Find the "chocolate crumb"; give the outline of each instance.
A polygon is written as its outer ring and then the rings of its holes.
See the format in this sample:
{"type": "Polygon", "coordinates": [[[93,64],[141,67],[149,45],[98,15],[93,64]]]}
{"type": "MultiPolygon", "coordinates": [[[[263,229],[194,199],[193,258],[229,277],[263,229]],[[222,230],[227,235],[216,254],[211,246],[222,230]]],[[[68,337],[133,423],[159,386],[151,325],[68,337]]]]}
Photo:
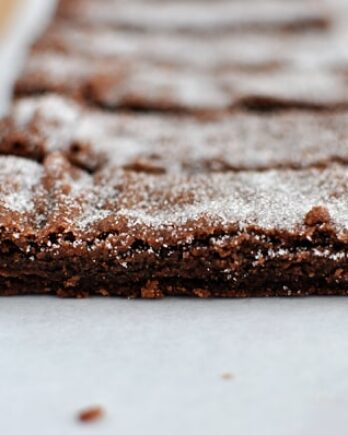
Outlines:
{"type": "Polygon", "coordinates": [[[233,374],[229,372],[226,372],[222,374],[221,377],[221,378],[225,380],[229,380],[234,379],[234,375],[233,374]]]}
{"type": "Polygon", "coordinates": [[[331,219],[328,211],[326,207],[320,206],[315,206],[306,214],[305,219],[305,221],[304,221],[306,225],[311,226],[319,224],[325,224],[329,223],[331,219]]]}
{"type": "Polygon", "coordinates": [[[78,417],[78,418],[81,422],[88,423],[93,422],[100,419],[104,416],[104,411],[101,407],[97,406],[96,406],[85,409],[79,412],[78,417]]]}
{"type": "Polygon", "coordinates": [[[141,294],[142,298],[147,299],[159,299],[163,298],[163,294],[160,289],[158,283],[158,281],[153,281],[149,280],[146,284],[141,290],[141,294]]]}

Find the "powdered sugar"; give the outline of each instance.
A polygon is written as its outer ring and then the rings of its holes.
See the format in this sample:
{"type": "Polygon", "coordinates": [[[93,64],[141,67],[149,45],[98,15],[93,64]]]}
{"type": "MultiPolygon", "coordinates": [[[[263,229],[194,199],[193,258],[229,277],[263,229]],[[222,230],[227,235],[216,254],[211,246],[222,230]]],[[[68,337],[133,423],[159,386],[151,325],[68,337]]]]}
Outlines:
{"type": "Polygon", "coordinates": [[[141,2],[137,1],[130,3],[117,0],[109,0],[102,3],[89,0],[77,4],[71,12],[75,19],[96,24],[109,25],[145,31],[170,31],[203,32],[243,29],[266,30],[270,28],[287,29],[295,24],[316,22],[321,23],[326,18],[324,10],[317,2],[282,2],[271,0],[260,0],[256,8],[252,2],[238,1],[220,1],[198,3],[194,1],[178,2],[161,2],[160,7],[158,1],[141,2]]]}
{"type": "Polygon", "coordinates": [[[329,108],[348,107],[348,94],[345,71],[348,67],[347,30],[339,24],[337,7],[313,0],[284,2],[276,0],[258,0],[257,8],[253,2],[220,0],[212,2],[166,2],[162,4],[155,0],[126,2],[113,0],[100,2],[81,0],[70,4],[62,4],[55,22],[34,49],[17,88],[21,92],[61,91],[74,96],[82,96],[90,103],[109,108],[142,108],[160,110],[179,110],[186,111],[227,109],[245,107],[245,103],[266,102],[271,106],[276,103],[292,107],[304,106],[329,108]]]}
{"type": "Polygon", "coordinates": [[[17,101],[12,114],[12,119],[16,126],[30,138],[34,125],[35,137],[46,144],[46,152],[54,150],[66,150],[75,144],[88,144],[91,153],[86,155],[80,165],[88,164],[88,160],[93,161],[95,155],[105,155],[109,165],[143,171],[190,172],[207,172],[261,169],[284,167],[302,168],[319,165],[324,166],[335,161],[348,162],[348,114],[311,114],[298,112],[263,117],[243,114],[226,115],[215,120],[200,120],[190,116],[186,117],[132,114],[110,114],[86,109],[66,98],[52,95],[39,98],[25,98],[17,101]]]}
{"type": "Polygon", "coordinates": [[[45,145],[46,152],[51,152],[57,150],[62,150],[70,146],[78,120],[79,114],[78,106],[71,101],[65,100],[51,95],[41,99],[31,99],[23,100],[21,104],[15,105],[13,115],[17,128],[23,130],[30,130],[36,138],[39,133],[39,141],[45,145]],[[37,129],[37,125],[43,126],[38,133],[37,129]]]}
{"type": "Polygon", "coordinates": [[[39,185],[42,174],[42,167],[35,162],[28,160],[10,156],[7,157],[3,156],[0,159],[0,207],[14,212],[27,213],[34,209],[34,195],[38,193],[36,189],[39,185]]]}
{"type": "Polygon", "coordinates": [[[60,21],[52,26],[36,46],[36,50],[48,51],[62,50],[70,52],[77,56],[86,56],[110,59],[128,60],[132,59],[162,63],[169,65],[178,65],[195,67],[204,70],[218,71],[222,69],[242,68],[256,70],[284,67],[313,68],[330,68],[348,66],[348,49],[344,42],[347,37],[347,29],[335,28],[329,32],[315,33],[296,33],[285,36],[281,34],[277,37],[269,33],[256,34],[251,32],[239,37],[229,34],[211,33],[200,35],[181,33],[173,34],[150,32],[142,33],[104,27],[80,27],[64,21],[60,21]]]}
{"type": "MultiPolygon", "coordinates": [[[[17,225],[33,216],[33,221],[41,231],[58,231],[71,232],[78,236],[82,231],[85,235],[116,232],[120,241],[129,237],[144,238],[150,237],[153,242],[164,247],[178,240],[191,244],[199,234],[214,235],[215,231],[228,233],[233,226],[237,232],[254,231],[256,227],[263,232],[278,230],[291,231],[305,231],[305,217],[313,207],[321,206],[326,208],[338,237],[344,236],[348,229],[348,208],[346,199],[348,194],[348,167],[335,166],[322,170],[315,169],[298,171],[284,170],[271,170],[264,172],[247,172],[201,175],[152,175],[126,172],[107,168],[94,176],[70,167],[60,154],[52,154],[46,161],[43,167],[35,162],[15,157],[0,157],[1,188],[0,193],[1,219],[8,219],[8,212],[18,213],[23,217],[16,220],[17,225]]],[[[315,255],[327,255],[319,250],[315,255]]]]}
{"type": "MultiPolygon", "coordinates": [[[[89,110],[63,97],[49,96],[18,101],[13,113],[14,123],[25,139],[35,137],[44,150],[43,183],[47,192],[47,221],[44,225],[60,220],[71,228],[86,231],[108,219],[110,232],[119,221],[127,222],[127,231],[138,231],[138,225],[160,232],[163,227],[172,235],[182,227],[201,229],[208,225],[236,225],[242,232],[251,225],[290,230],[303,225],[304,217],[313,206],[322,205],[327,208],[338,230],[346,229],[348,221],[345,204],[347,168],[332,165],[334,161],[347,162],[347,114],[327,115],[290,113],[265,117],[241,114],[225,115],[215,120],[205,121],[192,117],[125,114],[89,110]],[[75,145],[80,150],[84,144],[85,160],[105,156],[103,169],[91,175],[70,166],[66,160],[91,170],[72,150],[75,145]],[[274,170],[279,167],[295,168],[299,171],[274,170]],[[324,170],[306,169],[314,166],[329,166],[324,170]],[[62,151],[63,155],[51,155],[54,150],[62,151]],[[155,176],[139,172],[165,173],[155,176]]],[[[317,2],[288,2],[284,5],[272,0],[260,0],[258,6],[240,1],[205,2],[197,6],[196,2],[128,2],[106,0],[102,3],[86,0],[69,7],[75,19],[87,27],[66,34],[64,47],[45,41],[34,50],[22,79],[33,93],[58,89],[69,94],[85,98],[91,103],[111,108],[177,109],[184,112],[204,109],[223,110],[240,107],[253,98],[268,98],[288,104],[330,107],[348,104],[348,93],[345,74],[336,70],[338,58],[345,58],[343,44],[331,58],[331,39],[324,49],[328,68],[318,68],[320,56],[313,55],[313,63],[302,53],[312,52],[317,39],[312,35],[301,35],[304,28],[320,28],[323,37],[328,16],[317,2]],[[297,44],[290,42],[292,55],[286,56],[284,35],[296,32],[299,41],[307,41],[308,46],[295,50],[297,44]],[[257,32],[263,30],[283,37],[281,44],[264,34],[260,51],[254,48],[257,32]],[[247,30],[250,35],[245,40],[228,45],[226,35],[247,30]],[[245,54],[243,62],[262,66],[258,74],[252,69],[241,72],[236,62],[245,54]],[[124,33],[124,28],[133,37],[112,47],[116,36],[124,33]],[[90,48],[86,46],[89,31],[95,35],[90,48]],[[206,48],[214,38],[219,44],[212,44],[205,60],[206,48]],[[149,32],[142,41],[138,32],[149,32]],[[174,42],[169,39],[182,32],[174,42]],[[187,53],[181,53],[187,41],[187,53]],[[161,42],[160,34],[165,34],[165,40],[161,42]],[[178,62],[169,62],[172,55],[178,62]],[[204,33],[204,41],[198,38],[204,33]]],[[[14,199],[8,199],[9,208],[15,211],[14,199]]],[[[29,199],[19,210],[28,210],[29,199]]]]}
{"type": "Polygon", "coordinates": [[[321,205],[327,208],[333,222],[340,231],[348,229],[348,211],[345,199],[347,194],[348,168],[333,167],[326,170],[290,171],[244,172],[237,174],[222,174],[210,175],[208,179],[199,175],[192,177],[161,177],[134,175],[125,196],[117,198],[119,206],[124,200],[127,205],[121,208],[118,214],[126,217],[135,225],[146,225],[159,228],[164,226],[176,228],[191,222],[195,229],[199,228],[201,219],[203,227],[209,222],[222,225],[236,224],[240,229],[253,225],[266,229],[282,229],[290,231],[303,226],[305,215],[315,206],[321,205]]]}
{"type": "Polygon", "coordinates": [[[345,57],[337,56],[336,68],[331,67],[323,68],[315,62],[311,66],[306,63],[300,64],[295,68],[278,68],[261,70],[256,75],[254,70],[244,71],[233,68],[228,68],[217,71],[213,69],[198,69],[191,65],[167,65],[140,58],[129,59],[125,61],[115,58],[111,60],[79,56],[73,53],[53,52],[34,52],[19,83],[19,88],[29,86],[33,92],[42,90],[53,91],[59,89],[68,94],[77,94],[82,93],[87,83],[92,83],[93,92],[88,98],[93,102],[110,108],[139,106],[148,108],[189,110],[224,109],[243,106],[244,100],[259,97],[279,101],[290,106],[307,105],[330,107],[340,105],[348,105],[348,92],[345,81],[345,75],[338,68],[345,57]],[[105,81],[105,85],[99,82],[100,76],[105,81]]]}

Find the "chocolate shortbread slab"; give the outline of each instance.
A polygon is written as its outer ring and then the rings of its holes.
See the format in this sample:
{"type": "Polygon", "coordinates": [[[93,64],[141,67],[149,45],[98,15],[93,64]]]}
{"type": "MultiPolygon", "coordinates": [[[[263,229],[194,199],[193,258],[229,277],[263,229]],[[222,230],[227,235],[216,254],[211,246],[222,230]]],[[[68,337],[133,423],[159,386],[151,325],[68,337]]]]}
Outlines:
{"type": "Polygon", "coordinates": [[[312,0],[298,1],[260,0],[256,1],[232,0],[234,1],[218,0],[213,2],[205,1],[178,1],[174,2],[154,0],[147,1],[137,0],[130,2],[119,0],[106,0],[100,1],[88,0],[60,1],[58,16],[68,20],[94,26],[101,25],[107,25],[115,28],[141,32],[206,33],[212,32],[214,33],[282,31],[287,32],[295,31],[322,30],[327,28],[330,22],[330,15],[324,2],[312,0]]]}
{"type": "Polygon", "coordinates": [[[16,101],[9,116],[0,123],[0,153],[21,156],[41,161],[52,151],[61,151],[71,163],[90,172],[94,172],[106,166],[116,167],[132,171],[154,173],[203,173],[284,168],[300,169],[314,167],[326,167],[334,163],[348,164],[348,113],[321,113],[285,112],[264,116],[248,113],[221,114],[211,118],[189,116],[131,113],[110,113],[92,109],[63,96],[49,95],[41,97],[27,97],[16,101]]]}
{"type": "Polygon", "coordinates": [[[178,66],[168,66],[139,59],[120,62],[115,60],[85,57],[77,54],[53,52],[34,52],[27,63],[26,68],[16,85],[16,92],[18,96],[58,92],[81,99],[92,105],[110,110],[129,109],[139,109],[147,111],[211,112],[235,109],[256,108],[268,108],[337,109],[348,109],[348,99],[347,75],[345,71],[302,69],[273,69],[254,73],[231,70],[214,72],[178,66]]]}
{"type": "Polygon", "coordinates": [[[348,294],[348,126],[348,52],[342,36],[346,31],[334,17],[334,5],[327,9],[321,2],[264,0],[250,1],[184,1],[62,0],[53,23],[34,47],[16,86],[15,99],[8,116],[0,122],[0,295],[36,293],[78,297],[93,295],[160,298],[166,295],[209,297],[279,296],[321,294],[348,294]],[[251,113],[251,109],[273,109],[274,113],[251,113]]]}
{"type": "Polygon", "coordinates": [[[0,257],[0,294],[5,295],[31,293],[50,293],[62,296],[84,296],[93,294],[156,298],[166,295],[215,296],[231,297],[269,295],[347,294],[348,266],[347,253],[348,229],[348,168],[340,166],[332,166],[326,169],[253,171],[231,173],[183,175],[154,175],[106,168],[93,175],[71,166],[60,153],[52,153],[41,163],[14,156],[0,156],[0,257]]]}
{"type": "Polygon", "coordinates": [[[334,7],[316,2],[281,2],[277,0],[198,2],[162,2],[160,6],[158,2],[107,0],[100,1],[81,0],[77,2],[62,2],[52,25],[35,46],[16,85],[17,96],[57,92],[83,100],[88,104],[110,110],[128,109],[133,110],[190,112],[289,108],[342,110],[348,108],[348,90],[347,86],[348,52],[346,44],[341,43],[346,39],[346,27],[336,25],[334,7]],[[315,32],[309,23],[305,25],[307,18],[312,22],[313,14],[325,17],[327,24],[315,32]],[[192,31],[184,31],[186,24],[192,31]],[[145,26],[139,30],[138,22],[145,26]]]}
{"type": "MultiPolygon", "coordinates": [[[[326,55],[320,50],[308,50],[318,54],[309,56],[299,54],[298,58],[294,57],[292,65],[280,56],[278,62],[267,55],[259,57],[255,66],[243,64],[243,60],[237,61],[233,53],[207,61],[207,66],[197,65],[193,62],[171,62],[164,57],[148,56],[104,55],[96,50],[94,55],[86,50],[50,49],[38,46],[32,53],[16,86],[16,95],[32,95],[53,92],[58,92],[81,99],[92,105],[108,109],[137,109],[159,111],[179,111],[184,112],[225,110],[251,108],[275,108],[340,109],[348,107],[348,90],[347,86],[348,56],[348,49],[333,50],[328,45],[326,55]]],[[[213,46],[208,43],[211,52],[213,46]]],[[[250,63],[254,62],[250,55],[250,63]]]]}
{"type": "Polygon", "coordinates": [[[274,34],[266,32],[260,33],[248,32],[242,35],[237,35],[214,33],[193,34],[181,33],[176,34],[151,32],[141,33],[135,31],[115,29],[107,26],[86,26],[63,20],[55,20],[33,47],[33,52],[44,53],[71,53],[75,55],[108,60],[116,59],[121,62],[132,60],[149,61],[170,66],[192,67],[201,70],[207,70],[215,73],[224,70],[242,70],[248,72],[268,71],[287,67],[300,68],[308,67],[329,69],[340,68],[348,70],[348,51],[342,42],[347,38],[348,33],[345,28],[333,26],[330,30],[321,32],[295,32],[285,35],[280,32],[274,34]]]}

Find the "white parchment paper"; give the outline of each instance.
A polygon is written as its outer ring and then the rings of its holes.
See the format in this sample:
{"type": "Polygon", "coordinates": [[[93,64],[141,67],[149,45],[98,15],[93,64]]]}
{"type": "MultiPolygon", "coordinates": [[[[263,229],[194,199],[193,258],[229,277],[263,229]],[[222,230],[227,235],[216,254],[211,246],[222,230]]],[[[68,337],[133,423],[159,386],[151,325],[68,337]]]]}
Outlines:
{"type": "Polygon", "coordinates": [[[1,381],[0,404],[0,434],[75,435],[86,433],[105,435],[128,434],[170,435],[187,434],[289,435],[328,434],[342,435],[347,433],[348,377],[348,298],[212,300],[168,299],[161,301],[132,301],[116,299],[62,300],[46,297],[24,297],[0,300],[0,365],[1,381]],[[87,427],[74,420],[78,410],[93,404],[101,404],[107,413],[105,419],[87,427]],[[224,373],[232,373],[233,379],[222,379],[224,373]]]}

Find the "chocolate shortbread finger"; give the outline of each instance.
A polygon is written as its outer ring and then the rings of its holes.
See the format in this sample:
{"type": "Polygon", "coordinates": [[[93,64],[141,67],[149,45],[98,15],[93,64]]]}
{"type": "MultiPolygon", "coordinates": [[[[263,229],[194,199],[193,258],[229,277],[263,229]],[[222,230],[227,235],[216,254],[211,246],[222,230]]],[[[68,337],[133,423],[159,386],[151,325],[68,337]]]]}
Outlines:
{"type": "Polygon", "coordinates": [[[32,95],[50,92],[60,92],[83,100],[92,105],[106,109],[132,109],[191,112],[198,111],[209,111],[252,108],[275,108],[279,107],[317,109],[340,109],[348,107],[347,74],[343,68],[269,68],[254,70],[224,69],[217,71],[202,68],[198,69],[191,65],[168,65],[143,59],[123,59],[87,56],[78,53],[40,50],[33,52],[26,65],[25,69],[16,86],[16,95],[32,95]]]}
{"type": "Polygon", "coordinates": [[[314,72],[307,69],[300,73],[293,71],[270,71],[254,75],[243,72],[230,71],[215,75],[205,72],[156,65],[138,61],[126,63],[100,61],[96,59],[79,58],[65,54],[45,54],[33,54],[27,65],[27,69],[17,83],[16,89],[17,95],[30,95],[51,92],[59,92],[82,99],[93,105],[108,109],[135,109],[191,112],[196,111],[211,111],[250,107],[277,107],[327,109],[348,108],[348,91],[344,74],[327,71],[314,72]]]}
{"type": "Polygon", "coordinates": [[[100,25],[108,25],[115,28],[142,32],[171,32],[176,33],[185,32],[190,33],[229,32],[294,31],[323,30],[327,28],[330,22],[330,16],[324,3],[320,1],[296,1],[260,0],[256,2],[239,0],[230,1],[220,0],[212,2],[204,1],[181,1],[177,2],[152,0],[148,1],[137,0],[130,2],[119,0],[105,0],[96,2],[92,0],[78,0],[73,2],[65,0],[61,2],[58,12],[59,17],[95,26],[100,25]]]}
{"type": "Polygon", "coordinates": [[[348,277],[347,244],[348,213],[347,204],[348,168],[336,165],[323,170],[314,169],[295,171],[290,170],[257,172],[187,175],[153,175],[106,168],[92,176],[69,165],[63,156],[53,152],[42,164],[26,159],[10,156],[0,156],[1,187],[0,192],[0,257],[0,293],[4,295],[30,293],[51,293],[63,296],[83,296],[94,294],[155,298],[165,295],[218,296],[334,294],[346,294],[348,277]]]}
{"type": "Polygon", "coordinates": [[[78,2],[62,2],[52,25],[36,45],[16,86],[16,95],[31,95],[52,92],[60,92],[101,108],[110,110],[129,109],[151,111],[172,111],[189,112],[240,109],[267,109],[290,108],[319,109],[344,109],[348,107],[347,73],[348,67],[348,50],[341,41],[345,39],[345,31],[332,20],[330,25],[316,34],[311,27],[304,24],[312,14],[334,18],[333,11],[316,2],[282,2],[271,0],[259,0],[255,2],[171,2],[162,3],[137,1],[104,0],[100,2],[82,0],[78,2]],[[138,29],[138,21],[145,26],[138,29]],[[190,31],[185,32],[185,26],[189,26],[190,31]],[[283,32],[290,27],[292,32],[283,32]],[[188,13],[194,7],[195,13],[188,13]]]}
{"type": "Polygon", "coordinates": [[[333,114],[292,112],[261,116],[246,113],[223,114],[210,119],[188,116],[127,113],[114,114],[91,109],[63,96],[50,95],[41,97],[29,97],[17,100],[10,115],[0,125],[0,153],[22,156],[41,161],[52,151],[62,151],[71,163],[92,172],[108,165],[132,171],[155,173],[201,173],[288,168],[298,169],[313,167],[325,167],[337,162],[348,165],[348,113],[333,114]]]}
{"type": "Polygon", "coordinates": [[[56,53],[69,53],[73,55],[108,60],[116,59],[120,62],[126,62],[130,60],[152,62],[175,67],[189,67],[213,73],[218,73],[224,70],[241,70],[247,73],[268,72],[275,69],[288,68],[298,68],[337,69],[348,70],[348,50],[342,42],[348,37],[346,29],[336,27],[327,32],[317,33],[309,32],[303,33],[295,32],[285,36],[281,33],[273,34],[266,33],[256,34],[251,32],[239,37],[228,34],[211,33],[200,35],[179,33],[174,36],[166,33],[160,34],[153,32],[141,33],[124,30],[117,30],[107,27],[77,25],[68,21],[55,20],[33,47],[34,52],[39,56],[45,53],[52,56],[56,53]]]}

